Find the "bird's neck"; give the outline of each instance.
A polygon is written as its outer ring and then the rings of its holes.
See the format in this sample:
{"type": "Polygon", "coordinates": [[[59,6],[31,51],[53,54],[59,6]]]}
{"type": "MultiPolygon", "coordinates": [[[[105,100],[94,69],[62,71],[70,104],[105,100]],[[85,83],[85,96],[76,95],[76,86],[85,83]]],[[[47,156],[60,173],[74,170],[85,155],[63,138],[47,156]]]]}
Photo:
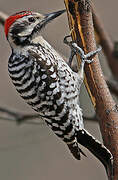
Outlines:
{"type": "Polygon", "coordinates": [[[36,37],[31,40],[30,41],[29,43],[22,46],[22,44],[20,45],[15,45],[15,43],[11,41],[10,42],[11,48],[13,49],[13,53],[14,52],[17,54],[22,54],[20,53],[26,54],[28,49],[30,49],[33,45],[33,47],[37,46],[38,47],[40,45],[43,47],[51,48],[51,45],[45,40],[44,39],[42,36],[38,36],[36,37]]]}
{"type": "Polygon", "coordinates": [[[45,48],[48,49],[52,49],[53,51],[53,49],[49,43],[41,36],[38,36],[33,39],[32,40],[30,45],[38,45],[36,46],[40,45],[45,48]]]}
{"type": "Polygon", "coordinates": [[[48,42],[46,41],[45,41],[43,37],[40,35],[36,37],[31,40],[31,44],[39,44],[40,43],[41,45],[45,45],[44,44],[48,42]]]}
{"type": "Polygon", "coordinates": [[[39,47],[43,47],[40,49],[44,49],[44,51],[48,52],[46,53],[51,53],[49,52],[53,53],[56,58],[56,59],[60,58],[60,56],[50,44],[41,36],[38,36],[36,37],[29,41],[31,42],[29,43],[24,46],[21,45],[17,46],[14,45],[13,47],[14,47],[12,52],[15,54],[19,55],[17,56],[22,55],[27,56],[29,55],[28,50],[32,50],[31,49],[35,51],[37,49],[39,49],[39,47]]]}
{"type": "Polygon", "coordinates": [[[54,54],[54,56],[58,57],[59,59],[60,57],[60,56],[58,52],[56,51],[55,50],[42,36],[39,36],[35,38],[31,41],[31,45],[37,46],[41,46],[48,52],[46,53],[50,52],[54,54]]]}

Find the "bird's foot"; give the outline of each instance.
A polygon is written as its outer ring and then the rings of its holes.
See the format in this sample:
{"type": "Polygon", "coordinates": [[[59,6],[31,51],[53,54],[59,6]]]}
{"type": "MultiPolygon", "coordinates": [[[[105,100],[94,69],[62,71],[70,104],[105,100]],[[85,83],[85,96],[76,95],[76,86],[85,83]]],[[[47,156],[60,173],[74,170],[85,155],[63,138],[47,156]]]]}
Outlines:
{"type": "Polygon", "coordinates": [[[75,41],[69,41],[68,38],[72,37],[69,35],[67,36],[65,36],[63,42],[68,45],[71,49],[71,54],[69,58],[69,63],[68,61],[69,66],[71,66],[74,55],[76,55],[78,52],[79,56],[80,54],[81,60],[84,64],[85,62],[89,63],[93,62],[93,57],[102,49],[100,45],[95,51],[92,51],[86,54],[84,52],[82,49],[82,48],[79,47],[75,41]]]}

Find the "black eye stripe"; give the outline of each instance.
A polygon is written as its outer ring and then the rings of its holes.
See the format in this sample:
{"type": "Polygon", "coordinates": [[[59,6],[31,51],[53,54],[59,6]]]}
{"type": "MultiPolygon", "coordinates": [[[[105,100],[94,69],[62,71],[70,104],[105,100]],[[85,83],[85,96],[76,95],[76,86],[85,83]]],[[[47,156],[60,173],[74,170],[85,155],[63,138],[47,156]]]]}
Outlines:
{"type": "Polygon", "coordinates": [[[13,35],[17,35],[17,34],[22,32],[22,30],[23,32],[25,28],[23,24],[17,24],[19,23],[15,24],[14,26],[11,30],[11,32],[13,35]]]}
{"type": "Polygon", "coordinates": [[[27,19],[29,20],[27,21],[31,22],[35,22],[36,21],[35,18],[31,17],[27,19]]]}

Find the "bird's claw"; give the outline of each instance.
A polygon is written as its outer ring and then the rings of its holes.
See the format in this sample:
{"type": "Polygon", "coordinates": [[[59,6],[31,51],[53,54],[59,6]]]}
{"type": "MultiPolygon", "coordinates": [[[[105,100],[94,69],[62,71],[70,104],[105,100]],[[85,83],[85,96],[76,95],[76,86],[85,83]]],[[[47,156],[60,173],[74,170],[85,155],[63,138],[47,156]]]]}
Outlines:
{"type": "Polygon", "coordinates": [[[93,59],[84,59],[84,63],[85,62],[89,64],[93,62],[95,60],[93,59]]]}
{"type": "Polygon", "coordinates": [[[68,38],[72,37],[70,36],[72,35],[67,35],[66,37],[65,35],[63,42],[68,45],[71,49],[71,54],[69,60],[69,65],[71,66],[74,55],[78,53],[80,55],[82,62],[85,62],[89,64],[93,62],[93,57],[102,49],[100,45],[95,51],[92,51],[86,54],[84,52],[82,49],[82,48],[79,47],[75,41],[68,41],[68,38]]]}
{"type": "Polygon", "coordinates": [[[71,47],[73,43],[77,43],[75,41],[71,40],[69,42],[68,38],[71,38],[71,35],[68,35],[64,37],[63,42],[69,46],[71,47]]]}

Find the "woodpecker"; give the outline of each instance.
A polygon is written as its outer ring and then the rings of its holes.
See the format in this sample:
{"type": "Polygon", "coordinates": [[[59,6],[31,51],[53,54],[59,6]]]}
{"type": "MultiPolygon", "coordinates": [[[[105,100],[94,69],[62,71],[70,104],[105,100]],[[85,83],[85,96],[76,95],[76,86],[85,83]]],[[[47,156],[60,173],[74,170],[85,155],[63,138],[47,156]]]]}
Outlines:
{"type": "Polygon", "coordinates": [[[20,95],[33,109],[39,113],[39,114],[58,137],[62,139],[67,145],[69,149],[73,155],[77,160],[80,160],[80,155],[82,154],[86,156],[83,151],[79,147],[79,143],[85,147],[91,152],[102,162],[106,169],[108,176],[111,177],[112,175],[112,155],[108,149],[98,141],[89,133],[84,129],[83,119],[82,114],[82,110],[78,104],[79,100],[80,87],[83,81],[84,64],[93,62],[90,57],[94,56],[100,51],[100,47],[95,51],[89,53],[85,55],[83,50],[73,41],[68,41],[68,35],[64,39],[64,43],[70,46],[71,50],[71,55],[69,61],[69,65],[75,54],[79,53],[82,61],[79,69],[77,74],[74,72],[65,61],[41,35],[41,30],[51,21],[65,12],[65,10],[61,10],[56,12],[48,14],[42,14],[30,11],[23,11],[12,15],[6,20],[5,25],[5,31],[6,37],[12,49],[12,53],[9,59],[8,64],[8,68],[9,74],[16,89],[20,95]]]}

